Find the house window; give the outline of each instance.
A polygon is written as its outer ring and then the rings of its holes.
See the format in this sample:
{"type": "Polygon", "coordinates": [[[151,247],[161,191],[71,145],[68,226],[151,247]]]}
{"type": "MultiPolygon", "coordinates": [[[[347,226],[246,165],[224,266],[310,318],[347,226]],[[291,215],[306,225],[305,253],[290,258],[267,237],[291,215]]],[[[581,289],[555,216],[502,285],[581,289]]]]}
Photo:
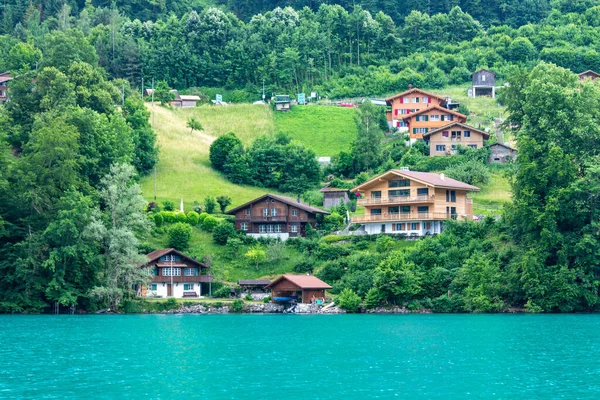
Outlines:
{"type": "Polygon", "coordinates": [[[436,145],[436,148],[435,148],[437,152],[445,152],[446,150],[446,145],[436,145]]]}
{"type": "Polygon", "coordinates": [[[457,147],[454,143],[451,147],[452,150],[456,150],[457,148],[457,147]]]}
{"type": "Polygon", "coordinates": [[[408,127],[408,124],[404,121],[398,121],[397,123],[397,127],[408,127]]]}
{"type": "Polygon", "coordinates": [[[248,231],[249,229],[249,224],[247,222],[244,222],[240,223],[240,230],[244,231],[248,231]]]}
{"type": "Polygon", "coordinates": [[[460,139],[461,137],[461,131],[453,131],[451,132],[453,140],[455,138],[460,139]]]}
{"type": "Polygon", "coordinates": [[[268,208],[264,208],[263,211],[263,217],[265,217],[269,216],[269,210],[268,208]]]}
{"type": "Polygon", "coordinates": [[[266,233],[267,231],[266,227],[268,226],[262,224],[260,225],[259,226],[259,233],[266,233]]]}
{"type": "Polygon", "coordinates": [[[429,189],[427,188],[418,188],[417,191],[417,195],[420,196],[428,196],[429,194],[429,189]]]}
{"type": "Polygon", "coordinates": [[[410,196],[410,189],[405,189],[403,190],[389,190],[388,193],[388,197],[406,197],[410,196]]]}
{"type": "Polygon", "coordinates": [[[173,261],[174,262],[179,261],[181,260],[180,256],[172,255],[165,255],[167,256],[162,256],[160,257],[160,261],[164,261],[169,262],[173,261]]]}
{"type": "Polygon", "coordinates": [[[151,289],[152,291],[156,291],[157,289],[157,284],[153,284],[155,283],[151,284],[151,289]]]}
{"type": "Polygon", "coordinates": [[[296,209],[292,209],[292,216],[297,216],[297,210],[296,209]]]}
{"type": "Polygon", "coordinates": [[[407,97],[403,98],[403,103],[409,103],[409,99],[410,98],[407,97]]]}
{"type": "Polygon", "coordinates": [[[397,206],[393,207],[388,207],[388,213],[391,214],[398,214],[399,212],[399,207],[397,206]]]}
{"type": "Polygon", "coordinates": [[[427,206],[419,206],[417,210],[419,214],[428,213],[429,211],[429,207],[427,206]]]}
{"type": "Polygon", "coordinates": [[[163,276],[181,276],[181,268],[163,268],[163,276]]]}
{"type": "Polygon", "coordinates": [[[275,234],[276,233],[281,233],[282,231],[282,225],[278,224],[273,226],[275,234]]]}
{"type": "Polygon", "coordinates": [[[431,229],[431,222],[425,222],[424,224],[424,228],[428,230],[431,229]]]}
{"type": "Polygon", "coordinates": [[[456,220],[457,218],[456,207],[446,207],[446,211],[447,215],[449,215],[452,219],[456,220]]]}
{"type": "Polygon", "coordinates": [[[395,230],[398,231],[405,231],[406,229],[406,224],[404,223],[396,223],[395,226],[395,230]]]}
{"type": "Polygon", "coordinates": [[[251,215],[251,209],[249,208],[245,210],[245,214],[247,215],[251,215]]]}
{"type": "Polygon", "coordinates": [[[184,290],[194,290],[194,284],[184,284],[184,290]]]}
{"type": "Polygon", "coordinates": [[[154,276],[159,276],[159,271],[157,267],[155,267],[153,273],[154,271],[154,276]]]}
{"type": "Polygon", "coordinates": [[[409,224],[411,225],[411,230],[420,230],[420,223],[416,222],[418,223],[413,223],[409,224]]]}
{"type": "Polygon", "coordinates": [[[372,191],[371,194],[371,198],[374,199],[380,199],[381,197],[381,191],[372,191]]]}
{"type": "Polygon", "coordinates": [[[449,137],[449,131],[443,131],[442,133],[442,137],[449,137]]]}
{"type": "Polygon", "coordinates": [[[463,135],[465,138],[469,137],[469,138],[471,137],[470,132],[471,131],[465,131],[464,130],[463,135]]]}
{"type": "Polygon", "coordinates": [[[446,190],[446,202],[456,202],[456,191],[452,190],[446,190]]]}
{"type": "Polygon", "coordinates": [[[420,115],[416,116],[416,121],[423,122],[425,122],[429,120],[429,117],[426,115],[420,115]]]}
{"type": "Polygon", "coordinates": [[[428,103],[429,99],[428,97],[423,97],[422,99],[422,103],[428,103]]]}
{"type": "Polygon", "coordinates": [[[400,180],[390,180],[388,183],[388,187],[392,188],[397,187],[410,187],[410,180],[406,179],[402,179],[400,180]]]}
{"type": "Polygon", "coordinates": [[[184,271],[184,275],[187,276],[198,276],[198,268],[185,268],[184,271]]]}
{"type": "Polygon", "coordinates": [[[477,149],[477,144],[470,144],[467,146],[473,149],[477,149]]]}
{"type": "Polygon", "coordinates": [[[418,103],[420,102],[420,98],[418,97],[413,97],[412,99],[412,103],[418,103]]]}
{"type": "Polygon", "coordinates": [[[371,215],[380,215],[382,214],[382,210],[379,208],[375,208],[370,210],[371,215]]]}
{"type": "Polygon", "coordinates": [[[483,75],[481,77],[482,82],[485,82],[486,81],[486,77],[487,76],[483,75]]]}
{"type": "Polygon", "coordinates": [[[428,128],[413,128],[413,134],[421,134],[426,133],[428,132],[428,128]]]}
{"type": "Polygon", "coordinates": [[[410,212],[410,206],[401,206],[400,211],[403,214],[409,214],[410,212]]]}
{"type": "Polygon", "coordinates": [[[298,231],[298,225],[297,225],[293,224],[295,225],[290,225],[290,232],[295,233],[299,232],[298,231]]]}
{"type": "Polygon", "coordinates": [[[440,115],[430,115],[430,120],[433,121],[439,121],[440,119],[440,115]]]}
{"type": "Polygon", "coordinates": [[[273,216],[277,216],[277,210],[276,208],[272,208],[271,211],[271,215],[273,216]]]}

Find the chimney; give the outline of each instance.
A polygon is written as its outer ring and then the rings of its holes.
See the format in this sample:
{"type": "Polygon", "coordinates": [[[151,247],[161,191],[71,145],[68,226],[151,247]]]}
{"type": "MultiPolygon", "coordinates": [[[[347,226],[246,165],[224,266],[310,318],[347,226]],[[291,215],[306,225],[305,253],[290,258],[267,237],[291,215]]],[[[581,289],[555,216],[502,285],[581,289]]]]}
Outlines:
{"type": "Polygon", "coordinates": [[[441,180],[445,180],[445,176],[444,173],[441,173],[440,176],[441,180]]]}
{"type": "Polygon", "coordinates": [[[410,91],[413,87],[414,86],[410,83],[409,82],[408,88],[410,91]]]}
{"type": "Polygon", "coordinates": [[[300,195],[299,193],[297,197],[297,202],[300,203],[301,202],[300,195]]]}

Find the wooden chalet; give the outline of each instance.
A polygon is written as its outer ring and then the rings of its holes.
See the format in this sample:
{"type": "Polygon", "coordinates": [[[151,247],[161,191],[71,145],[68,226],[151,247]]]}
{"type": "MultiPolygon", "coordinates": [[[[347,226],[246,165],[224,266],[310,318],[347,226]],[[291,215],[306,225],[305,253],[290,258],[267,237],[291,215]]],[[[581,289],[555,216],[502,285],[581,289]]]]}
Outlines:
{"type": "Polygon", "coordinates": [[[325,298],[325,291],[332,288],[331,286],[314,276],[310,275],[292,275],[286,274],[271,282],[266,288],[271,289],[273,302],[284,302],[297,301],[303,303],[310,303],[314,300],[325,298]]]}
{"type": "Polygon", "coordinates": [[[148,262],[141,267],[146,268],[150,268],[152,273],[151,283],[146,287],[141,288],[141,296],[146,297],[173,297],[177,298],[202,296],[203,293],[208,293],[209,289],[207,286],[214,280],[210,272],[210,268],[204,264],[172,248],[167,248],[153,251],[147,255],[148,262]]]}
{"type": "Polygon", "coordinates": [[[486,69],[482,69],[471,74],[472,83],[472,87],[468,91],[468,97],[477,97],[486,96],[494,98],[495,96],[495,84],[496,74],[493,72],[486,69]]]}
{"type": "Polygon", "coordinates": [[[484,140],[488,140],[490,136],[489,133],[459,122],[452,123],[424,134],[423,139],[429,142],[430,152],[430,156],[442,156],[456,154],[459,145],[476,149],[484,147],[484,140]]]}
{"type": "Polygon", "coordinates": [[[600,74],[592,70],[588,70],[578,74],[578,76],[580,81],[582,81],[586,79],[595,80],[599,78],[600,76],[600,74]]]}
{"type": "Polygon", "coordinates": [[[262,196],[233,209],[226,213],[230,215],[235,215],[235,221],[236,229],[243,231],[247,234],[259,237],[277,237],[284,240],[290,237],[305,236],[306,231],[306,227],[309,223],[313,229],[317,224],[316,218],[318,214],[328,215],[328,212],[293,199],[288,197],[271,194],[266,194],[262,196]]]}
{"type": "Polygon", "coordinates": [[[9,81],[12,80],[12,76],[7,72],[3,72],[5,73],[0,73],[0,102],[4,102],[7,100],[8,96],[8,88],[7,86],[9,81]]]}
{"type": "Polygon", "coordinates": [[[171,100],[171,104],[173,107],[182,108],[192,108],[197,106],[197,102],[201,100],[199,96],[189,95],[181,95],[177,94],[176,98],[172,101],[171,100]]]}
{"type": "Polygon", "coordinates": [[[331,209],[332,207],[340,205],[340,201],[344,202],[345,205],[349,200],[348,193],[348,189],[339,188],[335,188],[328,186],[321,188],[320,192],[324,194],[323,207],[327,209],[331,209]]]}

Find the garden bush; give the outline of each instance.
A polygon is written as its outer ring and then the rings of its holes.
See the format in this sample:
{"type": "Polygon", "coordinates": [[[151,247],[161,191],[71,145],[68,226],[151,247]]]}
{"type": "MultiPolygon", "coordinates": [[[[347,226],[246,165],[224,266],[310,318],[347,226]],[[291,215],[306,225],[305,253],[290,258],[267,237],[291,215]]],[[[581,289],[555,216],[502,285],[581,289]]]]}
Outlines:
{"type": "Polygon", "coordinates": [[[168,201],[164,201],[163,203],[163,207],[164,211],[174,211],[174,204],[172,202],[168,201]]]}
{"type": "Polygon", "coordinates": [[[162,214],[158,213],[153,216],[154,224],[155,222],[156,227],[160,227],[162,226],[164,222],[164,218],[162,214]]]}
{"type": "Polygon", "coordinates": [[[209,216],[209,214],[205,212],[203,212],[199,214],[198,221],[199,224],[202,224],[205,218],[209,216]]]}
{"type": "Polygon", "coordinates": [[[175,214],[175,222],[182,223],[187,223],[187,218],[185,214],[186,213],[179,212],[175,214]]]}
{"type": "Polygon", "coordinates": [[[178,222],[169,227],[168,232],[169,246],[174,248],[178,250],[186,250],[189,246],[190,241],[192,232],[192,228],[186,223],[178,222]]]}
{"type": "Polygon", "coordinates": [[[218,224],[218,221],[216,217],[210,215],[205,218],[204,219],[202,223],[202,227],[204,230],[211,233],[218,224]]]}
{"type": "Polygon", "coordinates": [[[199,221],[199,215],[198,213],[194,211],[189,211],[186,217],[188,224],[194,226],[198,225],[199,221]]]}
{"type": "MultiPolygon", "coordinates": [[[[229,238],[235,236],[235,229],[233,225],[229,222],[225,221],[221,221],[213,228],[213,238],[214,242],[220,245],[226,245],[229,238]]],[[[205,218],[204,223],[208,222],[205,218]]]]}
{"type": "Polygon", "coordinates": [[[346,288],[335,298],[335,301],[338,306],[343,309],[350,313],[357,312],[361,303],[361,298],[355,292],[350,289],[346,288]]]}

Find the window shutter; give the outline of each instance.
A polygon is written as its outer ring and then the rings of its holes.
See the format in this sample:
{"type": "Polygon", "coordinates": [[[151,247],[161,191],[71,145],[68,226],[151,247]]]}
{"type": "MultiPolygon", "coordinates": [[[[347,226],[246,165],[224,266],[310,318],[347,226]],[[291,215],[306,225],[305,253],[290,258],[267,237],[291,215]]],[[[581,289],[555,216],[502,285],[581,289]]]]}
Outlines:
{"type": "Polygon", "coordinates": [[[427,115],[425,115],[424,118],[425,121],[428,121],[429,120],[429,116],[427,115]]]}
{"type": "Polygon", "coordinates": [[[404,98],[402,97],[400,97],[400,104],[403,104],[404,102],[404,98]]]}
{"type": "Polygon", "coordinates": [[[395,111],[395,115],[398,115],[399,114],[399,110],[397,108],[395,111]]]}
{"type": "Polygon", "coordinates": [[[414,134],[418,133],[416,132],[417,128],[413,128],[413,134],[414,134]]]}
{"type": "Polygon", "coordinates": [[[396,229],[396,224],[394,223],[392,223],[392,231],[395,231],[396,229]]]}
{"type": "Polygon", "coordinates": [[[426,102],[431,103],[431,97],[428,97],[428,101],[426,102]]]}
{"type": "Polygon", "coordinates": [[[397,128],[398,127],[400,127],[400,123],[398,120],[396,123],[397,128]]]}

